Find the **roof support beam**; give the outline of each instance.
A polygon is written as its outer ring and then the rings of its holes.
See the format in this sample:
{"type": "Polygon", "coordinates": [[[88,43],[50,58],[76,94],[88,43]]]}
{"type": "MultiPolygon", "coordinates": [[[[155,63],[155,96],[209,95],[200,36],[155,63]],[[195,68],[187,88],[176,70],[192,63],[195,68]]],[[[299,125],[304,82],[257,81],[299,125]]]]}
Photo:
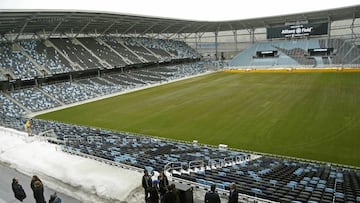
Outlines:
{"type": "Polygon", "coordinates": [[[82,34],[83,30],[85,30],[87,26],[91,23],[91,20],[90,20],[85,24],[87,25],[84,25],[81,29],[74,37],[75,39],[81,32],[82,34]]]}
{"type": "Polygon", "coordinates": [[[126,34],[133,28],[137,25],[135,22],[134,24],[124,31],[122,34],[126,34]]]}
{"type": "Polygon", "coordinates": [[[56,26],[51,32],[48,36],[47,38],[50,38],[53,33],[55,33],[59,26],[62,24],[63,20],[59,21],[59,22],[56,26]]]}
{"type": "Polygon", "coordinates": [[[195,33],[187,33],[189,34],[185,35],[185,38],[187,38],[193,34],[195,33]]]}
{"type": "Polygon", "coordinates": [[[200,33],[198,33],[198,37],[200,38],[206,33],[204,32],[200,33]]]}
{"type": "Polygon", "coordinates": [[[218,60],[218,31],[217,31],[213,34],[215,34],[215,60],[218,60]]]}
{"type": "Polygon", "coordinates": [[[188,27],[192,26],[193,24],[194,23],[190,24],[189,24],[186,26],[181,27],[181,28],[173,33],[169,38],[170,38],[176,34],[177,34],[182,31],[188,27]]]}
{"type": "Polygon", "coordinates": [[[28,23],[30,20],[29,19],[27,20],[26,21],[22,27],[20,31],[17,35],[15,39],[13,40],[16,41],[22,33],[26,27],[28,23]]]}
{"type": "Polygon", "coordinates": [[[251,39],[251,43],[254,44],[255,42],[255,30],[253,27],[250,31],[251,39]]]}
{"type": "Polygon", "coordinates": [[[356,34],[354,32],[354,25],[356,18],[356,14],[357,13],[353,12],[353,16],[352,21],[350,28],[351,30],[351,37],[352,39],[356,38],[356,34]]]}
{"type": "Polygon", "coordinates": [[[168,26],[164,29],[159,32],[159,33],[163,33],[173,25],[170,25],[168,26]]]}
{"type": "Polygon", "coordinates": [[[144,31],[143,31],[141,35],[143,35],[153,28],[156,24],[154,24],[152,25],[144,31]]]}
{"type": "Polygon", "coordinates": [[[238,45],[237,34],[237,30],[233,30],[234,40],[235,46],[235,50],[238,51],[238,45]]]}
{"type": "Polygon", "coordinates": [[[101,36],[102,36],[115,25],[116,22],[114,22],[104,30],[101,34],[101,36]]]}
{"type": "Polygon", "coordinates": [[[198,28],[193,31],[195,33],[199,31],[201,29],[207,25],[204,24],[198,27],[198,28]]]}
{"type": "Polygon", "coordinates": [[[199,43],[200,45],[201,43],[201,37],[202,37],[204,33],[195,33],[195,40],[196,50],[198,50],[199,43]]]}
{"type": "Polygon", "coordinates": [[[232,30],[234,30],[234,29],[231,23],[228,23],[229,28],[232,30]]]}
{"type": "Polygon", "coordinates": [[[332,17],[328,16],[328,39],[332,38],[331,37],[331,18],[332,17]]]}

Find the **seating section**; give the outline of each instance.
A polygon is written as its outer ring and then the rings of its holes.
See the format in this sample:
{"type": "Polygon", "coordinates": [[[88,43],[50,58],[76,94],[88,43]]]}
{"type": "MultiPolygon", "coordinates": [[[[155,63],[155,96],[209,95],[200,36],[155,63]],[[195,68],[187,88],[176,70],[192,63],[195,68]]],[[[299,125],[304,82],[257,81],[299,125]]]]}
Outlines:
{"type": "MultiPolygon", "coordinates": [[[[110,68],[118,66],[123,66],[127,64],[137,64],[147,62],[155,62],[167,59],[184,58],[195,56],[195,51],[184,43],[171,40],[164,40],[141,38],[119,37],[113,37],[107,36],[99,38],[79,38],[75,39],[63,38],[53,38],[45,40],[33,39],[20,40],[15,42],[1,42],[0,55],[0,80],[3,81],[17,79],[31,79],[49,74],[58,74],[95,68],[110,68]],[[176,48],[180,51],[175,52],[176,48]]],[[[161,68],[159,72],[155,69],[134,70],[119,74],[107,74],[97,78],[90,78],[67,82],[46,85],[36,88],[19,89],[7,94],[18,103],[14,103],[6,97],[2,97],[3,103],[7,105],[2,107],[2,112],[8,115],[18,116],[25,114],[27,110],[34,112],[89,99],[126,90],[189,76],[207,71],[203,64],[199,63],[195,65],[172,66],[161,68]]]]}
{"type": "MultiPolygon", "coordinates": [[[[141,168],[148,167],[158,171],[162,170],[165,165],[171,162],[184,163],[183,169],[188,168],[190,161],[202,161],[208,163],[209,160],[220,160],[226,158],[245,157],[249,154],[239,152],[225,151],[213,148],[196,146],[190,144],[182,143],[155,138],[146,137],[128,133],[119,133],[103,130],[61,123],[47,121],[35,119],[36,128],[33,129],[35,134],[41,132],[53,129],[59,139],[65,141],[63,148],[99,157],[121,163],[123,163],[141,168]]],[[[22,130],[25,119],[19,118],[1,116],[0,125],[22,130]]]]}
{"type": "Polygon", "coordinates": [[[59,38],[55,38],[51,39],[48,39],[66,55],[71,59],[71,61],[81,67],[81,69],[86,69],[101,68],[103,67],[97,58],[96,58],[91,54],[83,47],[79,44],[73,39],[63,38],[65,39],[59,38]]]}
{"type": "Polygon", "coordinates": [[[140,64],[146,62],[150,62],[169,61],[173,59],[179,59],[199,57],[194,50],[183,42],[171,40],[141,38],[104,36],[99,38],[89,37],[72,39],[68,38],[32,39],[26,39],[15,42],[1,42],[0,57],[0,80],[15,79],[26,79],[49,74],[56,74],[98,68],[111,68],[134,64],[140,64]]]}
{"type": "Polygon", "coordinates": [[[53,98],[50,97],[43,92],[36,88],[30,88],[26,89],[23,89],[14,91],[9,94],[10,96],[28,109],[32,111],[38,111],[53,108],[57,106],[60,106],[60,103],[53,98]]]}
{"type": "Polygon", "coordinates": [[[45,86],[40,87],[43,91],[60,101],[66,104],[69,104],[89,99],[93,98],[97,96],[94,92],[90,91],[86,91],[84,86],[82,86],[76,83],[65,82],[63,83],[50,84],[45,86]]]}
{"type": "MultiPolygon", "coordinates": [[[[33,112],[44,110],[63,105],[95,98],[101,96],[117,93],[132,89],[151,85],[199,74],[208,71],[207,67],[201,62],[183,65],[167,66],[143,69],[136,69],[120,73],[111,73],[103,75],[99,77],[88,78],[52,84],[43,85],[39,87],[34,87],[16,90],[8,93],[9,96],[27,109],[33,112]]],[[[20,116],[26,113],[26,111],[11,101],[3,95],[1,99],[6,106],[2,106],[2,112],[8,115],[16,116],[20,116]]]]}
{"type": "MultiPolygon", "coordinates": [[[[358,202],[360,195],[360,170],[342,167],[275,158],[264,156],[254,156],[246,153],[171,141],[128,133],[121,133],[61,123],[35,119],[36,127],[34,134],[53,129],[59,139],[65,141],[62,150],[91,155],[116,162],[150,170],[158,170],[166,169],[172,172],[173,176],[189,181],[196,187],[208,187],[214,183],[218,189],[228,190],[230,183],[235,182],[240,193],[250,196],[280,202],[358,202]]],[[[0,115],[0,125],[22,130],[25,119],[0,115]]]]}
{"type": "Polygon", "coordinates": [[[183,42],[179,41],[170,40],[158,39],[143,38],[139,38],[138,41],[142,45],[146,47],[160,56],[165,59],[168,58],[189,58],[198,57],[198,56],[194,50],[183,42]]]}
{"type": "Polygon", "coordinates": [[[137,38],[127,37],[123,37],[125,38],[122,38],[124,45],[130,49],[139,56],[145,59],[149,62],[154,62],[160,60],[155,56],[150,52],[150,51],[145,48],[137,38]]]}
{"type": "Polygon", "coordinates": [[[12,43],[7,43],[1,42],[0,45],[0,66],[1,72],[3,75],[8,74],[14,79],[28,79],[33,78],[38,75],[40,75],[37,70],[36,66],[19,50],[14,47],[12,43]]]}
{"type": "Polygon", "coordinates": [[[360,53],[359,49],[355,44],[339,39],[321,39],[323,40],[319,40],[320,46],[322,48],[334,48],[334,55],[331,57],[327,57],[327,61],[328,60],[330,64],[360,64],[360,53]]]}
{"type": "MultiPolygon", "coordinates": [[[[139,39],[141,44],[147,48],[153,53],[165,59],[171,59],[171,55],[174,55],[167,51],[167,48],[170,46],[160,46],[163,44],[160,44],[160,40],[156,39],[151,39],[142,37],[142,38],[139,39]]],[[[185,56],[184,58],[186,58],[185,56]]]]}
{"type": "Polygon", "coordinates": [[[46,47],[43,43],[43,42],[36,40],[23,40],[19,42],[21,43],[20,44],[27,53],[40,65],[48,69],[51,73],[55,74],[60,73],[64,73],[73,71],[73,69],[70,65],[68,61],[61,55],[52,47],[46,47]]]}
{"type": "Polygon", "coordinates": [[[106,132],[100,132],[100,134],[96,134],[92,136],[70,137],[68,135],[65,139],[66,143],[65,148],[92,155],[101,157],[110,160],[142,168],[147,167],[159,171],[163,169],[166,164],[174,163],[184,164],[183,168],[189,168],[189,161],[206,161],[206,159],[219,159],[235,155],[234,153],[226,152],[219,152],[215,149],[205,149],[186,144],[182,144],[168,141],[145,137],[141,137],[128,134],[117,134],[106,132]],[[203,157],[201,156],[206,152],[207,156],[203,157]]]}
{"type": "Polygon", "coordinates": [[[105,36],[106,37],[102,37],[101,39],[110,46],[116,51],[124,57],[131,61],[134,64],[138,64],[143,62],[132,52],[123,45],[123,44],[119,42],[122,41],[120,38],[111,37],[105,36]]]}
{"type": "Polygon", "coordinates": [[[12,117],[16,115],[21,115],[26,113],[26,111],[20,107],[15,103],[9,99],[2,93],[0,91],[0,107],[1,105],[0,111],[1,115],[8,116],[12,117]]]}
{"type": "Polygon", "coordinates": [[[340,39],[310,39],[308,40],[276,41],[257,43],[247,49],[246,49],[232,59],[229,63],[230,66],[245,67],[263,67],[267,68],[280,67],[318,67],[340,66],[344,65],[352,67],[358,67],[360,64],[360,50],[354,43],[340,39]],[[327,55],[319,56],[314,56],[309,54],[309,49],[319,49],[321,48],[329,48],[333,49],[333,52],[327,55]],[[263,51],[275,51],[279,54],[275,57],[256,57],[256,53],[263,51]]]}
{"type": "Polygon", "coordinates": [[[95,38],[79,38],[78,40],[84,45],[88,48],[96,55],[103,60],[104,60],[108,63],[113,67],[118,66],[123,66],[127,64],[121,59],[122,58],[110,49],[110,48],[103,44],[98,42],[95,38]]]}
{"type": "Polygon", "coordinates": [[[183,178],[202,184],[209,186],[212,184],[216,184],[218,188],[223,188],[228,189],[230,182],[235,182],[240,192],[241,193],[275,201],[286,202],[296,201],[301,202],[332,202],[335,195],[335,202],[356,202],[356,198],[359,194],[360,184],[360,171],[337,167],[326,166],[317,164],[283,160],[266,157],[261,158],[243,163],[238,165],[234,165],[213,170],[206,170],[200,173],[181,174],[176,176],[183,178]]]}
{"type": "Polygon", "coordinates": [[[90,79],[85,79],[77,81],[77,83],[81,85],[88,91],[92,92],[97,95],[100,96],[106,95],[121,91],[121,86],[115,85],[113,85],[105,80],[103,80],[100,78],[88,78],[90,79]]]}

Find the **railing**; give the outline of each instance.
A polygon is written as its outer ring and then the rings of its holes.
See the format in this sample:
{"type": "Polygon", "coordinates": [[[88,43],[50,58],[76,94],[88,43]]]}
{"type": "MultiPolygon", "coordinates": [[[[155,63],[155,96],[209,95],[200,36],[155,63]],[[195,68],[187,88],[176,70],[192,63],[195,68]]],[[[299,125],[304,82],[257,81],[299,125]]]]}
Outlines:
{"type": "MultiPolygon", "coordinates": [[[[200,192],[204,192],[209,191],[210,187],[210,186],[205,185],[197,183],[179,178],[175,177],[172,177],[172,181],[174,182],[178,182],[178,183],[187,185],[193,187],[193,190],[196,190],[200,192]]],[[[276,201],[273,201],[248,195],[239,193],[238,195],[240,203],[241,202],[250,202],[269,203],[276,203],[276,201]]],[[[219,188],[216,189],[220,197],[225,199],[228,197],[229,191],[222,189],[218,189],[219,188]]]]}
{"type": "Polygon", "coordinates": [[[35,136],[39,137],[43,137],[43,139],[51,143],[60,144],[64,144],[66,143],[62,140],[57,139],[57,136],[54,130],[55,129],[51,129],[43,132],[41,132],[37,135],[35,136]]]}
{"type": "Polygon", "coordinates": [[[104,163],[109,165],[114,166],[125,169],[130,170],[136,171],[141,173],[145,170],[137,167],[136,167],[120,163],[109,160],[103,158],[90,155],[80,152],[75,151],[67,148],[65,147],[61,147],[61,149],[62,151],[70,154],[75,155],[86,158],[88,158],[104,163]]]}

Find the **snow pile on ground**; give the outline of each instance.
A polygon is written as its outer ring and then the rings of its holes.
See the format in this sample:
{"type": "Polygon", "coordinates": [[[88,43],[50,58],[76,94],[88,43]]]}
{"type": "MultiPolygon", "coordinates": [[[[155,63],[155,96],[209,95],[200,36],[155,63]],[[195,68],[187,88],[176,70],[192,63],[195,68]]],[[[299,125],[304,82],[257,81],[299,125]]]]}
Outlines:
{"type": "Polygon", "coordinates": [[[0,127],[0,161],[7,163],[12,167],[30,176],[35,175],[42,177],[43,181],[49,180],[48,186],[60,190],[70,196],[75,197],[84,202],[97,202],[101,201],[118,202],[123,201],[134,202],[130,200],[139,195],[134,195],[134,191],[139,191],[141,184],[142,173],[134,171],[127,170],[113,166],[108,165],[94,160],[72,155],[62,152],[57,145],[52,144],[42,141],[37,138],[28,138],[25,133],[0,127]],[[56,188],[59,182],[72,186],[67,189],[63,187],[56,188]]]}

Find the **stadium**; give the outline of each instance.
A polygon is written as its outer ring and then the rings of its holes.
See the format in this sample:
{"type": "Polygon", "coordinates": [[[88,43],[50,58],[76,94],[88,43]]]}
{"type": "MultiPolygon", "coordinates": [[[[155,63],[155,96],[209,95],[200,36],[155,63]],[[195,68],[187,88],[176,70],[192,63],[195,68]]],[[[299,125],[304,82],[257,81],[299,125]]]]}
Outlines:
{"type": "MultiPolygon", "coordinates": [[[[9,172],[0,180],[9,183],[16,171],[28,176],[40,173],[51,191],[58,191],[65,202],[144,202],[144,192],[141,186],[141,179],[144,169],[155,174],[163,170],[178,189],[181,203],[204,202],[204,194],[214,185],[223,202],[227,202],[231,182],[237,186],[239,202],[360,202],[360,111],[358,107],[360,100],[360,5],[278,16],[226,21],[198,21],[124,14],[112,12],[64,10],[0,10],[0,116],[0,168],[9,172]],[[23,125],[32,118],[31,131],[32,137],[28,137],[23,125]],[[31,158],[40,160],[30,163],[31,158]]],[[[0,193],[0,202],[12,202],[11,189],[3,187],[0,193]]],[[[29,192],[27,202],[31,202],[29,192]]]]}

